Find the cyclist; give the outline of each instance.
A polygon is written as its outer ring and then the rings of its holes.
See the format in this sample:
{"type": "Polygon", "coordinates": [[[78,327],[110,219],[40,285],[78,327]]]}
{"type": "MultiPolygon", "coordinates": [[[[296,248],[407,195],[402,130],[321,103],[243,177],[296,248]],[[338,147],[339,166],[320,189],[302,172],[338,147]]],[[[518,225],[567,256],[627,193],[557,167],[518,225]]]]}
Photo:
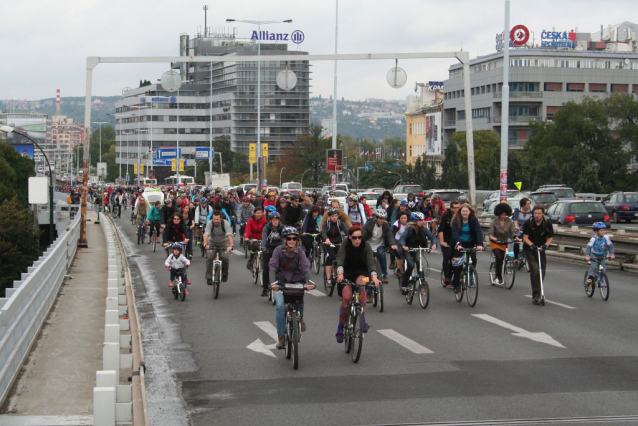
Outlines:
{"type": "Polygon", "coordinates": [[[421,212],[424,216],[426,218],[433,218],[433,216],[432,205],[430,204],[431,196],[427,193],[423,198],[421,202],[419,202],[415,211],[421,212]]]}
{"type": "Polygon", "coordinates": [[[415,212],[417,209],[418,205],[418,201],[414,192],[409,192],[406,199],[408,208],[411,212],[415,212]]]}
{"type": "Polygon", "coordinates": [[[198,244],[202,244],[200,240],[202,236],[203,230],[207,223],[207,218],[212,210],[206,201],[208,201],[204,196],[199,199],[200,203],[199,206],[195,208],[195,216],[194,220],[196,228],[196,234],[198,238],[198,244]]]}
{"type": "MultiPolygon", "coordinates": [[[[160,219],[160,214],[161,202],[158,200],[149,210],[146,216],[146,221],[150,224],[149,231],[149,237],[153,232],[154,229],[158,238],[161,234],[160,219]]],[[[151,242],[149,238],[149,242],[151,242]]]]}
{"type": "Polygon", "coordinates": [[[452,221],[460,208],[460,204],[458,200],[455,200],[450,202],[450,207],[442,216],[439,223],[437,231],[439,243],[440,243],[442,255],[443,255],[442,268],[444,279],[444,284],[446,288],[451,288],[454,286],[451,284],[452,274],[452,266],[451,261],[453,250],[453,246],[450,245],[450,241],[452,236],[452,221]]]}
{"type": "Polygon", "coordinates": [[[163,234],[163,244],[165,248],[172,243],[177,242],[182,243],[188,243],[189,239],[187,237],[187,228],[182,219],[181,215],[175,212],[169,220],[169,224],[165,226],[163,234]]]}
{"type": "Polygon", "coordinates": [[[222,260],[222,282],[226,282],[228,279],[229,259],[228,255],[233,249],[233,241],[232,230],[228,221],[222,219],[221,212],[214,210],[211,220],[206,226],[204,237],[204,247],[209,253],[207,257],[205,277],[208,285],[212,287],[212,270],[215,251],[219,251],[221,262],[222,260]]]}
{"type": "Polygon", "coordinates": [[[434,194],[431,198],[431,208],[432,216],[435,220],[439,221],[442,216],[447,210],[443,201],[439,194],[434,194]]]}
{"type": "Polygon", "coordinates": [[[122,197],[121,190],[118,189],[114,196],[113,197],[113,211],[114,217],[120,218],[121,216],[122,202],[122,197]]]}
{"type": "Polygon", "coordinates": [[[191,207],[190,203],[183,207],[181,215],[183,225],[184,224],[187,244],[186,247],[186,255],[190,261],[192,258],[192,236],[193,230],[195,226],[194,217],[191,213],[191,207]]]}
{"type": "Polygon", "coordinates": [[[495,283],[499,285],[503,285],[502,271],[506,248],[506,245],[498,244],[496,242],[515,238],[515,229],[513,221],[509,217],[512,213],[512,208],[506,202],[500,202],[494,209],[495,219],[491,222],[488,235],[490,240],[490,247],[495,259],[496,279],[495,283]]]}
{"type": "MultiPolygon", "coordinates": [[[[186,268],[190,266],[190,262],[182,253],[184,249],[183,245],[180,243],[173,243],[171,247],[172,248],[172,252],[165,261],[166,268],[170,271],[170,276],[169,287],[173,287],[174,279],[179,275],[185,283],[190,283],[187,279],[186,268]]],[[[188,295],[188,289],[184,292],[188,295]]]]}
{"type": "Polygon", "coordinates": [[[419,212],[412,212],[411,217],[414,222],[408,224],[405,231],[401,236],[400,244],[404,252],[404,257],[407,264],[405,272],[402,277],[401,286],[401,290],[402,294],[406,294],[408,285],[411,275],[416,263],[420,260],[420,256],[414,252],[410,253],[408,249],[428,246],[428,240],[430,241],[432,250],[436,250],[437,240],[435,236],[429,230],[425,222],[425,217],[423,213],[419,212]]]}
{"type": "Polygon", "coordinates": [[[246,222],[244,233],[244,248],[251,251],[249,259],[247,263],[247,268],[251,270],[254,257],[254,254],[251,252],[259,249],[263,229],[267,222],[267,220],[264,215],[261,206],[254,209],[253,216],[246,222]],[[250,239],[259,241],[257,241],[250,243],[250,239]],[[249,244],[252,244],[250,248],[249,244]]]}
{"type": "MultiPolygon", "coordinates": [[[[401,236],[403,235],[407,228],[410,216],[409,212],[401,212],[398,217],[397,221],[393,224],[392,231],[394,235],[395,241],[400,242],[401,236]]],[[[404,265],[404,254],[402,249],[399,243],[396,252],[396,256],[391,255],[391,261],[393,257],[396,259],[394,267],[395,267],[398,278],[401,278],[405,270],[404,265]]]]}
{"type": "Polygon", "coordinates": [[[160,212],[160,217],[161,227],[163,228],[169,224],[171,218],[174,214],[179,212],[179,209],[173,209],[174,203],[171,198],[165,198],[164,205],[160,212]]]}
{"type": "MultiPolygon", "coordinates": [[[[450,241],[450,246],[454,247],[453,256],[458,259],[462,258],[462,254],[457,250],[460,248],[471,248],[475,247],[479,250],[483,250],[483,238],[480,224],[473,209],[469,204],[466,203],[461,205],[459,211],[453,218],[451,227],[452,233],[450,241]]],[[[460,279],[463,265],[453,260],[453,279],[454,291],[460,295],[460,279]]],[[[471,262],[475,265],[477,264],[476,253],[471,253],[471,262]]]]}
{"type": "Polygon", "coordinates": [[[277,207],[278,203],[277,204],[277,199],[275,191],[272,190],[267,193],[268,197],[264,202],[264,208],[270,206],[272,206],[277,207]]]}
{"type": "Polygon", "coordinates": [[[382,209],[377,209],[374,215],[376,220],[369,220],[363,227],[363,236],[365,241],[370,245],[378,260],[380,265],[382,280],[384,283],[388,283],[387,272],[387,268],[386,247],[395,252],[398,248],[390,226],[387,222],[387,212],[382,209]]]}
{"type": "MultiPolygon", "coordinates": [[[[284,228],[284,227],[280,222],[280,215],[277,211],[273,211],[268,214],[269,222],[263,227],[261,239],[261,248],[263,252],[262,257],[262,271],[263,275],[262,280],[263,286],[261,296],[263,297],[267,296],[268,286],[270,282],[269,271],[269,263],[273,252],[276,247],[282,244],[282,238],[281,234],[284,228]]],[[[267,209],[271,209],[273,207],[268,205],[267,209]]]]}
{"type": "Polygon", "coordinates": [[[328,212],[330,209],[334,209],[338,212],[338,216],[339,220],[345,223],[347,229],[352,225],[349,218],[347,214],[340,209],[340,204],[337,199],[333,199],[330,204],[326,209],[321,219],[320,228],[322,229],[324,223],[329,219],[328,212]]]}
{"type": "Polygon", "coordinates": [[[255,210],[255,206],[250,203],[250,198],[246,196],[242,198],[242,203],[237,210],[237,221],[240,226],[240,241],[243,241],[244,231],[248,220],[252,217],[255,210]]]}
{"type": "MultiPolygon", "coordinates": [[[[381,283],[378,279],[377,263],[374,256],[371,246],[363,240],[363,232],[360,227],[352,226],[348,231],[348,240],[341,246],[337,255],[337,283],[341,283],[344,279],[359,284],[363,284],[366,277],[370,278],[374,285],[378,287],[381,283]]],[[[339,320],[336,338],[338,343],[343,343],[343,332],[344,322],[348,314],[347,308],[352,297],[352,287],[349,285],[340,285],[338,290],[342,299],[339,311],[339,320]]],[[[363,332],[366,333],[369,328],[365,318],[366,308],[366,292],[364,287],[360,287],[358,291],[363,308],[363,332]]]]}
{"type": "Polygon", "coordinates": [[[600,265],[605,269],[606,263],[607,252],[609,252],[611,260],[615,259],[615,252],[613,244],[609,236],[605,234],[606,225],[602,222],[597,222],[593,224],[593,230],[594,234],[586,246],[585,251],[586,261],[591,262],[591,265],[588,272],[587,286],[593,285],[593,278],[600,265]]]}
{"type": "Polygon", "coordinates": [[[334,248],[330,246],[333,245],[342,244],[343,238],[348,232],[348,228],[344,222],[339,219],[339,210],[333,207],[327,210],[328,220],[324,222],[321,228],[323,247],[323,251],[325,254],[324,264],[325,274],[327,280],[327,284],[331,286],[332,268],[333,259],[335,259],[336,254],[334,248]]]}
{"type": "Polygon", "coordinates": [[[553,239],[554,233],[552,224],[546,220],[544,206],[537,204],[533,209],[531,218],[526,221],[523,227],[523,233],[524,249],[526,256],[527,264],[530,269],[530,278],[532,289],[532,297],[534,305],[540,305],[541,288],[540,285],[540,273],[542,273],[544,279],[546,268],[546,251],[553,239]],[[540,271],[537,251],[541,252],[542,271],[540,271]]]}
{"type": "MultiPolygon", "coordinates": [[[[312,284],[308,283],[309,279],[310,264],[304,252],[298,245],[298,230],[293,227],[285,227],[281,234],[285,241],[284,245],[280,245],[276,247],[268,264],[270,275],[276,278],[276,284],[271,285],[275,292],[276,312],[276,321],[278,337],[278,342],[276,346],[279,349],[283,349],[285,345],[285,302],[283,293],[279,288],[278,284],[306,282],[305,289],[310,291],[316,287],[312,284]]],[[[303,318],[304,312],[303,296],[298,303],[300,315],[301,332],[306,332],[306,325],[303,318]]]]}
{"type": "Polygon", "coordinates": [[[365,195],[361,195],[359,199],[360,202],[364,209],[365,214],[367,218],[371,218],[372,216],[372,212],[367,202],[367,198],[365,195]]]}
{"type": "Polygon", "coordinates": [[[353,194],[347,197],[347,204],[345,207],[345,212],[348,216],[353,226],[357,226],[361,227],[367,222],[367,218],[364,207],[359,203],[359,199],[357,195],[353,194]]]}
{"type": "Polygon", "coordinates": [[[278,202],[277,200],[278,205],[276,206],[276,210],[280,215],[280,217],[282,217],[288,204],[287,200],[283,197],[279,197],[278,202]]]}
{"type": "MultiPolygon", "coordinates": [[[[321,234],[319,226],[321,217],[319,216],[320,210],[318,206],[312,206],[309,211],[304,220],[302,227],[302,234],[321,234]]],[[[308,259],[313,243],[313,237],[310,235],[302,235],[302,240],[305,252],[308,259]]],[[[320,235],[316,238],[320,239],[320,235]]]]}
{"type": "Polygon", "coordinates": [[[381,202],[385,200],[387,207],[391,206],[393,201],[393,197],[390,191],[386,190],[377,198],[376,209],[377,209],[381,206],[381,202]]]}
{"type": "MultiPolygon", "coordinates": [[[[522,236],[522,229],[524,224],[532,217],[531,206],[531,200],[528,198],[522,198],[519,203],[519,207],[514,210],[512,217],[515,227],[517,235],[520,237],[522,236]]],[[[516,260],[518,261],[520,252],[519,244],[514,244],[514,255],[516,260]]]]}
{"type": "Polygon", "coordinates": [[[282,221],[285,226],[291,226],[295,227],[299,229],[301,226],[301,222],[303,219],[303,210],[300,204],[298,196],[295,195],[291,197],[291,201],[285,208],[282,215],[282,221]]]}
{"type": "Polygon", "coordinates": [[[407,199],[404,199],[399,202],[399,207],[394,209],[392,213],[391,220],[394,223],[401,212],[406,212],[409,214],[411,213],[408,208],[408,203],[407,199]]]}
{"type": "MultiPolygon", "coordinates": [[[[148,213],[148,205],[145,201],[144,197],[141,194],[138,198],[138,200],[135,208],[134,213],[136,217],[136,221],[139,225],[140,222],[144,222],[148,213]]],[[[145,228],[143,228],[142,232],[144,235],[145,231],[145,228]]]]}

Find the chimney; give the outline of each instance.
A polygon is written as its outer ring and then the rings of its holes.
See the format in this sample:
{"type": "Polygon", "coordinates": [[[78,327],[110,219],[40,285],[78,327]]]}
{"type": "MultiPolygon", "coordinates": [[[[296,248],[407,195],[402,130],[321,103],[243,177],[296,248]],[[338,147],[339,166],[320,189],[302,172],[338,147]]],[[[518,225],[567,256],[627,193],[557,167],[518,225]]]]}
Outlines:
{"type": "Polygon", "coordinates": [[[60,89],[57,89],[56,94],[56,115],[59,116],[60,116],[60,89]]]}

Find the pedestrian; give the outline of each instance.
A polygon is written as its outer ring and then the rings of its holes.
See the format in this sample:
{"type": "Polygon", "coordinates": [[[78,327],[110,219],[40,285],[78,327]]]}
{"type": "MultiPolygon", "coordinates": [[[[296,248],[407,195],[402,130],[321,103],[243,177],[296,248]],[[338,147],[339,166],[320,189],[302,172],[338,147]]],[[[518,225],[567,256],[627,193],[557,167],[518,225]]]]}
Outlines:
{"type": "Polygon", "coordinates": [[[533,209],[531,218],[526,221],[523,227],[523,233],[524,249],[527,261],[530,271],[530,279],[532,290],[532,297],[534,305],[540,305],[541,291],[541,273],[544,281],[546,269],[546,251],[553,239],[554,233],[552,224],[545,218],[545,210],[543,205],[537,204],[533,209]],[[542,265],[542,268],[539,267],[539,252],[542,265]]]}

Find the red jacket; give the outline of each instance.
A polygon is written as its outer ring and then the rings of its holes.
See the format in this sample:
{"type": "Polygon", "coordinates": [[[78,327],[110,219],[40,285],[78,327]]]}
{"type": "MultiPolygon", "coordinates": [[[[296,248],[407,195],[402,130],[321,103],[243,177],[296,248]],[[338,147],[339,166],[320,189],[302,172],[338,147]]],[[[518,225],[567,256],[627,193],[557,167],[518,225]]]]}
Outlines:
{"type": "Polygon", "coordinates": [[[267,222],[265,215],[263,215],[260,221],[256,221],[252,216],[248,221],[244,233],[244,239],[256,239],[261,240],[263,228],[267,222]]]}
{"type": "Polygon", "coordinates": [[[362,203],[363,205],[366,216],[368,218],[372,217],[372,213],[370,208],[368,204],[367,205],[367,201],[366,203],[362,203]]]}

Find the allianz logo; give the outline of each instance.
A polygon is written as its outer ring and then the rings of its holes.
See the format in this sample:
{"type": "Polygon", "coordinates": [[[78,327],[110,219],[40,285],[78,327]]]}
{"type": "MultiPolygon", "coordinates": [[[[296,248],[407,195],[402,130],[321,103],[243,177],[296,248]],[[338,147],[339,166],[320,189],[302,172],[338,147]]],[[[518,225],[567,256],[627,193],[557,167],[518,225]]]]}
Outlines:
{"type": "Polygon", "coordinates": [[[303,32],[299,30],[296,30],[291,33],[277,33],[266,31],[253,31],[251,36],[251,40],[268,41],[291,41],[294,43],[299,44],[303,42],[305,38],[305,36],[303,32]]]}

